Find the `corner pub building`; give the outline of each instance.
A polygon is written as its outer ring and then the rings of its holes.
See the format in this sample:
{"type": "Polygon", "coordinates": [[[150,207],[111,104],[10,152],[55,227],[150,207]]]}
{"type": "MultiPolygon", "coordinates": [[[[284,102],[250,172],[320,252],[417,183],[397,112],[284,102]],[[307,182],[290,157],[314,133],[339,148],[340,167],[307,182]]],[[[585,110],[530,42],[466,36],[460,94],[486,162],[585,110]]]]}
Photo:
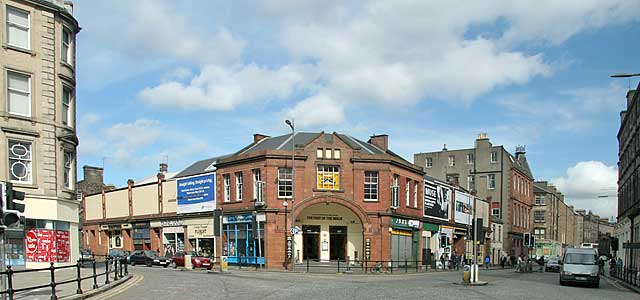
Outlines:
{"type": "Polygon", "coordinates": [[[299,132],[292,138],[291,134],[274,137],[256,134],[252,143],[239,151],[218,161],[216,165],[216,205],[223,210],[223,255],[228,256],[231,263],[241,262],[242,257],[259,255],[259,247],[263,254],[258,260],[264,262],[268,268],[287,268],[291,262],[287,257],[287,240],[291,226],[291,195],[295,192],[295,225],[301,232],[294,237],[296,262],[300,263],[307,259],[323,261],[339,260],[364,261],[391,260],[410,264],[421,263],[421,228],[424,171],[389,150],[387,135],[375,135],[365,142],[345,134],[320,132],[316,133],[299,132]],[[261,231],[259,245],[252,239],[250,215],[256,211],[261,231]],[[292,144],[295,139],[295,146],[294,178],[292,178],[292,144]]]}

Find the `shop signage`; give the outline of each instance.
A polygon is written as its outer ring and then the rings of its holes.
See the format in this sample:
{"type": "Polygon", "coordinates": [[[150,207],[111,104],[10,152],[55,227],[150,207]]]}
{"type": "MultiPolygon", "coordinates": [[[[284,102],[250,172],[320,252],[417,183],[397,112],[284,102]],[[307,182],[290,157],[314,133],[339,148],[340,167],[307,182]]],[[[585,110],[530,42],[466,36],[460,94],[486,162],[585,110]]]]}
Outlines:
{"type": "Polygon", "coordinates": [[[28,262],[69,262],[70,258],[70,237],[68,231],[41,229],[34,229],[36,230],[31,230],[26,233],[26,254],[28,262]]]}
{"type": "Polygon", "coordinates": [[[403,230],[393,229],[392,228],[391,234],[395,235],[408,236],[412,236],[412,232],[403,230]]]}
{"type": "Polygon", "coordinates": [[[413,228],[418,229],[419,227],[420,221],[416,220],[412,220],[395,217],[391,217],[391,224],[392,226],[409,228],[413,228]]]}
{"type": "Polygon", "coordinates": [[[177,181],[177,214],[213,211],[215,208],[215,173],[209,174],[179,179],[177,181]]]}
{"type": "Polygon", "coordinates": [[[451,189],[443,185],[437,185],[431,182],[424,180],[424,198],[423,213],[424,217],[428,217],[441,220],[448,221],[450,217],[449,217],[451,198],[451,189]]]}
{"type": "Polygon", "coordinates": [[[250,214],[246,214],[244,215],[234,215],[224,216],[224,223],[244,222],[250,222],[252,217],[252,215],[250,214]]]}
{"type": "Polygon", "coordinates": [[[371,241],[370,238],[367,238],[365,241],[365,256],[367,261],[370,260],[371,241]]]}
{"type": "Polygon", "coordinates": [[[213,224],[198,224],[194,225],[188,225],[187,229],[189,238],[213,238],[214,234],[213,228],[213,224]]]}
{"type": "Polygon", "coordinates": [[[338,221],[342,221],[343,219],[341,216],[333,214],[313,214],[308,216],[307,215],[307,220],[325,220],[338,221]]]}
{"type": "Polygon", "coordinates": [[[160,225],[161,223],[161,227],[171,227],[182,226],[184,225],[184,221],[181,219],[175,219],[171,220],[161,220],[160,225]]]}
{"type": "Polygon", "coordinates": [[[184,227],[180,226],[176,226],[178,227],[163,227],[162,230],[163,233],[184,233],[184,227]]]}
{"type": "Polygon", "coordinates": [[[470,225],[472,224],[472,219],[473,201],[471,195],[456,190],[455,195],[455,211],[454,218],[456,223],[470,225]]]}

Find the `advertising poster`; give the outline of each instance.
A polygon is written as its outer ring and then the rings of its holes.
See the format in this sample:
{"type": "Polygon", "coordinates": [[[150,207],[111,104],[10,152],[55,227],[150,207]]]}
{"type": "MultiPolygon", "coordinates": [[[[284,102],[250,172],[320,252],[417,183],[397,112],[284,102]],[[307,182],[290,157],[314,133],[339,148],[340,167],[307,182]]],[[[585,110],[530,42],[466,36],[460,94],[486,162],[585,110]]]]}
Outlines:
{"type": "Polygon", "coordinates": [[[213,211],[215,208],[215,173],[209,174],[185,178],[177,180],[177,214],[213,211]]]}
{"type": "Polygon", "coordinates": [[[471,225],[472,223],[473,198],[468,194],[456,190],[455,195],[455,213],[454,218],[456,223],[462,224],[471,225]]]}
{"type": "Polygon", "coordinates": [[[26,233],[26,256],[28,262],[69,262],[70,258],[70,236],[68,231],[63,231],[43,229],[34,229],[36,230],[31,230],[26,233]]]}
{"type": "Polygon", "coordinates": [[[423,216],[446,221],[450,219],[449,213],[450,211],[451,191],[448,187],[444,186],[439,186],[434,183],[424,180],[424,201],[423,216]]]}

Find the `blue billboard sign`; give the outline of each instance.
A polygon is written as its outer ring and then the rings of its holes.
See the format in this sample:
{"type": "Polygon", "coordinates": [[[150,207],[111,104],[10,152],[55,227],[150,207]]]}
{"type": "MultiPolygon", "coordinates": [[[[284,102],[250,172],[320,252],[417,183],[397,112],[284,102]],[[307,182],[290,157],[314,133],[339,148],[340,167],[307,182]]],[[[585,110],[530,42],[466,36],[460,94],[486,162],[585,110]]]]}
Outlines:
{"type": "Polygon", "coordinates": [[[179,179],[177,181],[177,213],[179,214],[212,211],[215,209],[215,173],[179,179]]]}

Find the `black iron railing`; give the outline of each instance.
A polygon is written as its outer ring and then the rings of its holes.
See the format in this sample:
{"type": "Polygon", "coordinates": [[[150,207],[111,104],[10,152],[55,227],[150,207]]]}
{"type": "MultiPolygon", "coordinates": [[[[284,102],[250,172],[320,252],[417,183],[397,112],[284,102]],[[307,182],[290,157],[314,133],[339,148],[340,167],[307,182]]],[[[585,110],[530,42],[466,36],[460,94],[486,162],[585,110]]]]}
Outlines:
{"type": "Polygon", "coordinates": [[[620,265],[611,265],[610,270],[610,276],[618,279],[623,281],[628,284],[638,287],[640,287],[640,282],[638,278],[639,269],[635,268],[624,267],[620,265]]]}
{"type": "MultiPolygon", "coordinates": [[[[361,260],[334,260],[327,262],[322,262],[318,260],[308,259],[301,264],[298,264],[297,270],[301,269],[308,272],[335,272],[339,273],[346,272],[354,272],[367,274],[369,273],[373,274],[380,273],[386,274],[403,273],[416,273],[425,272],[442,271],[442,268],[437,267],[436,264],[424,264],[420,261],[416,260],[377,260],[373,261],[361,260]]],[[[456,268],[447,266],[446,270],[453,270],[462,269],[462,266],[456,268]]]]}
{"type": "Polygon", "coordinates": [[[78,260],[76,264],[56,267],[52,261],[49,267],[43,268],[19,270],[13,270],[12,266],[8,266],[6,271],[0,272],[0,276],[6,276],[7,287],[6,290],[0,291],[0,295],[7,295],[9,300],[13,300],[16,293],[25,292],[50,287],[51,291],[51,299],[56,300],[58,296],[56,294],[56,287],[67,284],[77,284],[76,294],[83,294],[82,282],[86,280],[93,280],[92,290],[99,288],[99,279],[104,276],[104,286],[110,283],[110,276],[115,281],[128,275],[128,271],[126,258],[116,258],[112,257],[95,255],[90,259],[78,260]],[[49,283],[17,288],[13,288],[16,282],[16,274],[36,272],[41,272],[43,271],[49,271],[50,275],[50,279],[49,283]],[[76,277],[64,280],[56,280],[56,271],[76,268],[76,277]],[[92,274],[87,276],[81,276],[81,268],[90,262],[92,270],[92,274]],[[97,264],[104,265],[103,270],[98,271],[97,264]]]}

